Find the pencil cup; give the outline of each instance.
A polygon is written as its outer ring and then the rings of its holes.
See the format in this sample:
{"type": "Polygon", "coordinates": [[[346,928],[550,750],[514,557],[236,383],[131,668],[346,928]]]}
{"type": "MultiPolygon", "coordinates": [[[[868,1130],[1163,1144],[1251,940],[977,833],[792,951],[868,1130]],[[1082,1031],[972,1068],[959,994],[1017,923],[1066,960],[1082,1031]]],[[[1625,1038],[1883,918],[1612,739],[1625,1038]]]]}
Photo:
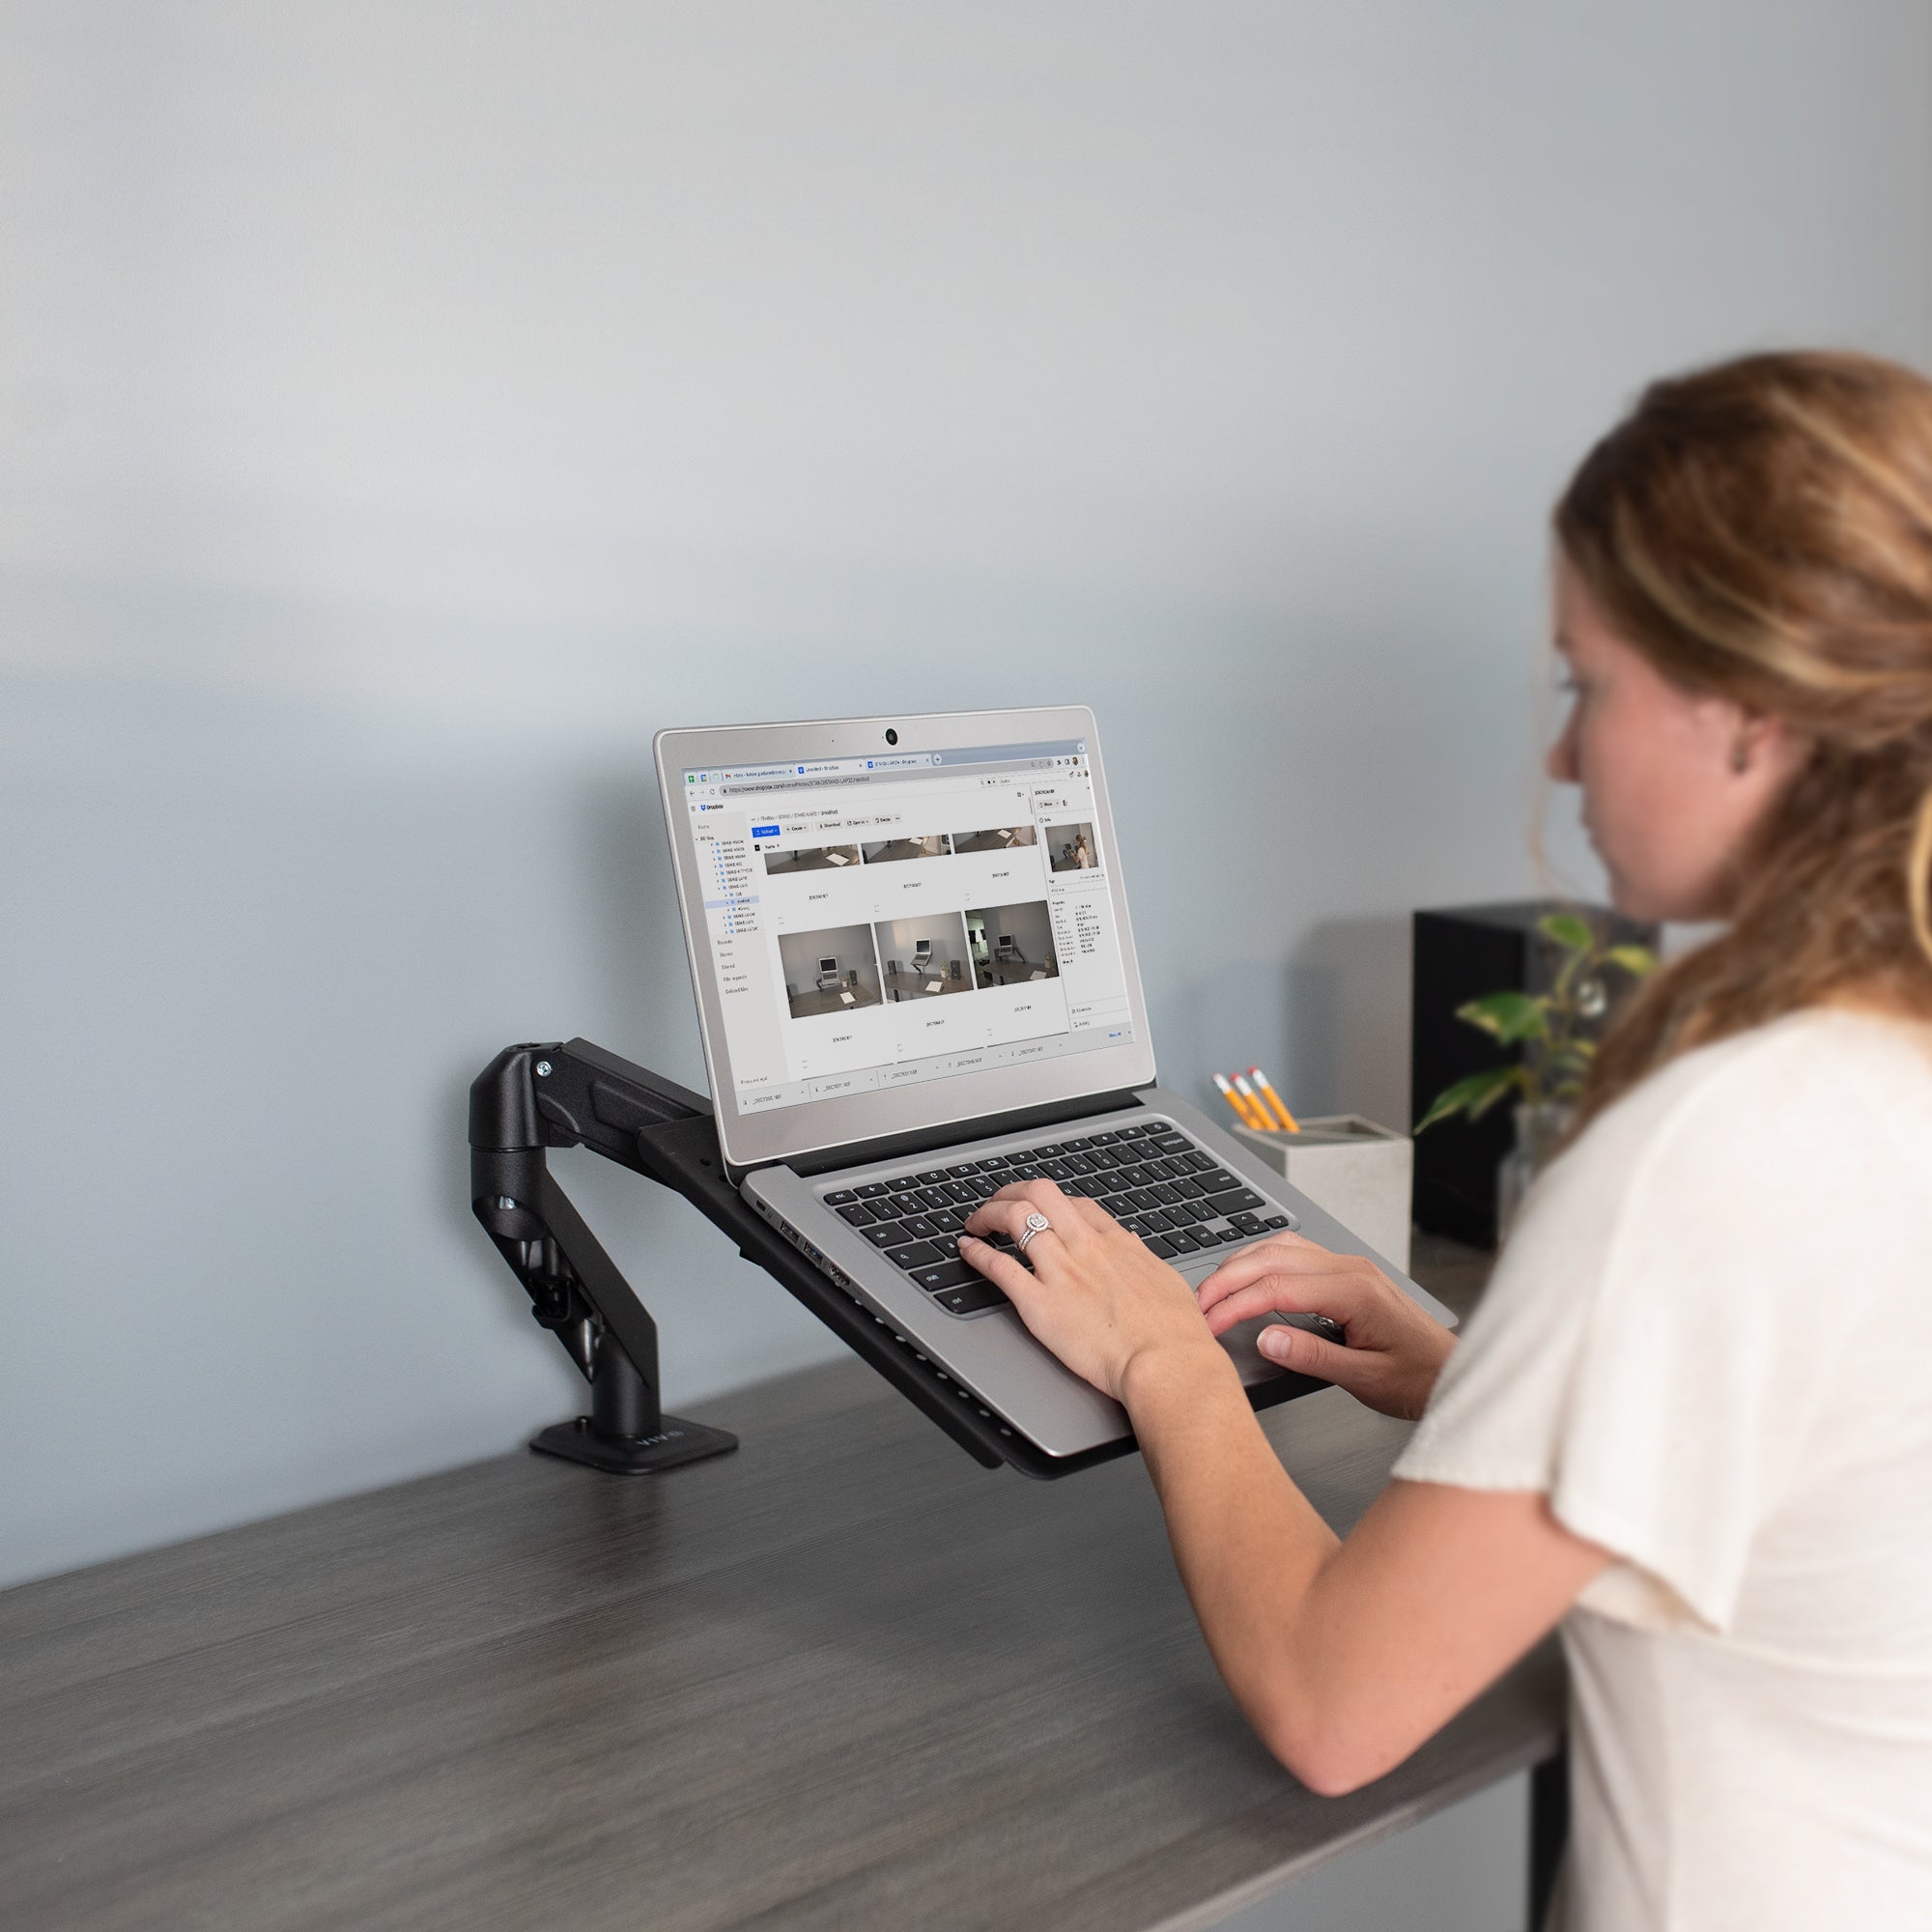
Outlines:
{"type": "Polygon", "coordinates": [[[1227,1130],[1284,1176],[1286,1179],[1404,1272],[1409,1270],[1413,1146],[1411,1138],[1357,1115],[1303,1118],[1301,1133],[1264,1132],[1235,1123],[1227,1130]]]}

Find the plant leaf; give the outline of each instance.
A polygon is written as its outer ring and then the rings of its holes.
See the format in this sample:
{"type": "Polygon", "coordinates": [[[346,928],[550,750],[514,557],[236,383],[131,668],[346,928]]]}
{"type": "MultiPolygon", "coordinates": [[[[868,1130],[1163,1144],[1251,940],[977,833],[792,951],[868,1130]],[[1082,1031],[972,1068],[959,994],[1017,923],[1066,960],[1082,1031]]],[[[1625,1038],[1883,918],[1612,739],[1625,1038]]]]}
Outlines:
{"type": "Polygon", "coordinates": [[[1634,945],[1624,945],[1609,949],[1605,954],[1606,959],[1615,964],[1634,977],[1642,978],[1656,970],[1658,963],[1657,956],[1649,948],[1634,945]]]}
{"type": "Polygon", "coordinates": [[[1457,1018],[1491,1035],[1504,1045],[1546,1037],[1548,1000],[1517,990],[1501,990],[1468,1002],[1457,1009],[1457,1018]]]}
{"type": "Polygon", "coordinates": [[[1537,921],[1537,930],[1572,952],[1582,952],[1591,950],[1597,944],[1597,936],[1586,920],[1577,914],[1559,911],[1545,915],[1537,921]]]}
{"type": "Polygon", "coordinates": [[[1497,1070],[1501,1076],[1491,1090],[1481,1095],[1468,1109],[1470,1121],[1480,1120],[1511,1088],[1527,1090],[1528,1076],[1525,1069],[1520,1066],[1512,1066],[1497,1070]]]}
{"type": "Polygon", "coordinates": [[[1473,1120],[1486,1112],[1504,1092],[1520,1083],[1521,1069],[1514,1065],[1484,1070],[1457,1081],[1437,1095],[1413,1130],[1418,1134],[1437,1122],[1467,1110],[1473,1120]]]}

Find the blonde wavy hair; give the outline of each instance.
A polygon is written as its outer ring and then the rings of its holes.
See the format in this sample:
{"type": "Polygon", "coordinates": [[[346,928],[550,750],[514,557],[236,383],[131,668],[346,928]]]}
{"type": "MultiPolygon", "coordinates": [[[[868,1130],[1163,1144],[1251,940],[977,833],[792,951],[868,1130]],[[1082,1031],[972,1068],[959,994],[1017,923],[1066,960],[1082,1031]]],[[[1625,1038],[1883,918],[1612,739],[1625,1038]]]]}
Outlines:
{"type": "Polygon", "coordinates": [[[1810,751],[1735,864],[1725,931],[1653,977],[1602,1043],[1582,1097],[1578,1126],[1672,1056],[1807,1007],[1845,1000],[1932,1018],[1932,382],[1898,364],[1849,353],[1756,355],[1655,384],[1584,459],[1554,510],[1560,550],[1612,629],[1672,681],[1786,722],[1810,751]]]}

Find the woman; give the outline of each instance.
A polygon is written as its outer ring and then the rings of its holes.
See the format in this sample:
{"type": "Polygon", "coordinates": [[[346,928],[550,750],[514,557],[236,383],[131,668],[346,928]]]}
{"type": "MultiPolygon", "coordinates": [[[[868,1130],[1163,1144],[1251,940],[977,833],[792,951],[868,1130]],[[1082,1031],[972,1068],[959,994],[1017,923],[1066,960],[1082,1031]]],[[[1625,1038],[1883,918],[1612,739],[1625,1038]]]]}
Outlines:
{"type": "Polygon", "coordinates": [[[1932,385],[1907,370],[1854,355],[1760,355],[1654,386],[1580,468],[1555,512],[1555,637],[1576,696],[1548,768],[1582,788],[1584,819],[1621,910],[1646,920],[1726,922],[1722,934],[1656,977],[1598,1054],[1572,1145],[1540,1183],[1460,1347],[1370,1265],[1284,1234],[1232,1258],[1194,1293],[1100,1210],[1040,1179],[1004,1190],[968,1223],[976,1236],[1048,1217],[1025,1268],[980,1240],[961,1243],[1045,1346],[1128,1408],[1166,1513],[1175,1555],[1222,1676],[1269,1748],[1313,1789],[1340,1794],[1385,1773],[1561,1621],[1573,1680],[1571,1922],[1600,1932],[1932,1927],[1932,1403],[1922,1389],[1932,1334],[1932,385]],[[1346,1323],[1346,1347],[1279,1324],[1264,1332],[1270,1355],[1420,1425],[1375,1507],[1339,1544],[1276,1462],[1214,1337],[1242,1319],[1314,1309],[1346,1323]]]}

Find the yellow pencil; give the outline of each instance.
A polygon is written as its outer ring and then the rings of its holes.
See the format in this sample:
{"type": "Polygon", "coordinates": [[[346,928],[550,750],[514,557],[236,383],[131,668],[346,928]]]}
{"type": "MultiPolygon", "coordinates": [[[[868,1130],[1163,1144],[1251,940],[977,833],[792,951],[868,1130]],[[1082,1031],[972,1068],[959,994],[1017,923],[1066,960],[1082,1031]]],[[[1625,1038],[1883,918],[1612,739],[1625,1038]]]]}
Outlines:
{"type": "Polygon", "coordinates": [[[1296,1133],[1300,1131],[1297,1122],[1267,1077],[1258,1066],[1251,1066],[1248,1070],[1249,1077],[1263,1101],[1278,1120],[1281,1126],[1288,1132],[1296,1133]]]}
{"type": "Polygon", "coordinates": [[[1231,1082],[1223,1075],[1217,1072],[1211,1076],[1215,1085],[1234,1112],[1241,1124],[1252,1127],[1257,1124],[1250,1105],[1241,1098],[1231,1082]]]}
{"type": "Polygon", "coordinates": [[[1261,1132],[1276,1132],[1280,1130],[1275,1121],[1244,1076],[1236,1073],[1233,1081],[1237,1094],[1247,1103],[1254,1117],[1253,1123],[1261,1132]]]}
{"type": "Polygon", "coordinates": [[[1242,1077],[1238,1073],[1231,1078],[1236,1101],[1245,1111],[1248,1124],[1257,1131],[1266,1132],[1275,1131],[1272,1120],[1242,1077]]]}

